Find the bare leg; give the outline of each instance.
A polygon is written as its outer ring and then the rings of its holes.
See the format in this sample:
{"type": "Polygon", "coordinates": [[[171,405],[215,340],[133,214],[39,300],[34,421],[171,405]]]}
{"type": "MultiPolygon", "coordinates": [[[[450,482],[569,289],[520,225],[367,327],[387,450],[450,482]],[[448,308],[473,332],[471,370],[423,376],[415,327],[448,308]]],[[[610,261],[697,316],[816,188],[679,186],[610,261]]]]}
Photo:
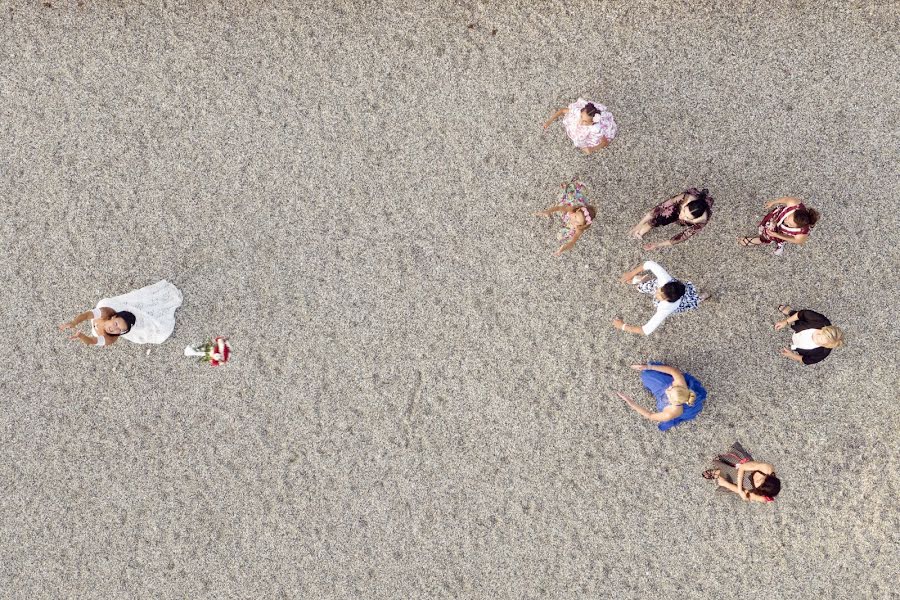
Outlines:
{"type": "Polygon", "coordinates": [[[629,231],[629,236],[636,239],[640,239],[653,228],[646,220],[642,220],[629,231]]]}
{"type": "Polygon", "coordinates": [[[746,247],[750,246],[763,245],[763,242],[759,236],[755,237],[746,237],[738,238],[739,245],[746,247]]]}

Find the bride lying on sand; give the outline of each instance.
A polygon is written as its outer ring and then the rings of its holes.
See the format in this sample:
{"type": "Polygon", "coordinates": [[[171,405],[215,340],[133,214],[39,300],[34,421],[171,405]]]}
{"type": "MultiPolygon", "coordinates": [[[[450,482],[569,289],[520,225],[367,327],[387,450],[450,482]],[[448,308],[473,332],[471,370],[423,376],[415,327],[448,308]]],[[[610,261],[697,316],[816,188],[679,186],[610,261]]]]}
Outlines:
{"type": "Polygon", "coordinates": [[[70,339],[81,341],[85,344],[99,347],[111,345],[121,337],[138,344],[159,344],[165,341],[173,332],[175,324],[175,312],[182,302],[182,293],[173,285],[164,279],[154,284],[119,296],[100,300],[95,309],[81,313],[70,322],[60,325],[60,330],[72,329],[70,339]],[[91,336],[77,330],[78,324],[91,319],[91,336]]]}

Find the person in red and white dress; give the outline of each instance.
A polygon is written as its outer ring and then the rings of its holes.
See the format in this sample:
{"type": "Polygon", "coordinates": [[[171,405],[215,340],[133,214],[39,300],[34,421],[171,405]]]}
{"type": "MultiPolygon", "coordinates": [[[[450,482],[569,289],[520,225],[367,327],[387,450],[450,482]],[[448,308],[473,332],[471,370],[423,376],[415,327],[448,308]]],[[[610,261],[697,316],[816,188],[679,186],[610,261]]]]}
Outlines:
{"type": "Polygon", "coordinates": [[[744,247],[776,243],[775,254],[780,255],[786,243],[802,245],[807,241],[810,232],[820,217],[816,210],[806,207],[800,199],[792,197],[785,197],[765,203],[765,208],[770,210],[758,225],[758,237],[739,237],[739,244],[744,247]]]}

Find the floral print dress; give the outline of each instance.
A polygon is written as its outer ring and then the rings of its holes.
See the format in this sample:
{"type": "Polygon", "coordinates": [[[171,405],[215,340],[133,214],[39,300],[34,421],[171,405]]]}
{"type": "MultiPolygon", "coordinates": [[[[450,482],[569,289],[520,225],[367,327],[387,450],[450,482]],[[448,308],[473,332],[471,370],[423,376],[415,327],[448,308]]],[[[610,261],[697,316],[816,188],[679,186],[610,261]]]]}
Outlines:
{"type": "MultiPolygon", "coordinates": [[[[587,199],[584,193],[585,185],[581,182],[573,178],[569,183],[561,185],[562,190],[558,204],[570,207],[581,207],[587,205],[587,199]]],[[[562,226],[557,235],[558,240],[562,241],[566,241],[572,238],[576,231],[574,227],[569,226],[570,213],[558,213],[562,226]]]]}
{"type": "Polygon", "coordinates": [[[704,228],[711,219],[714,199],[707,195],[706,200],[708,208],[706,221],[698,223],[690,223],[679,218],[680,212],[683,205],[692,201],[700,196],[701,192],[698,188],[689,188],[679,195],[673,197],[659,204],[651,210],[652,218],[649,224],[654,228],[668,225],[676,222],[685,228],[669,240],[673,245],[683,242],[693,236],[704,228]]]}
{"type": "Polygon", "coordinates": [[[590,148],[599,145],[603,137],[610,141],[614,138],[617,132],[617,126],[612,114],[608,112],[607,107],[595,102],[590,102],[601,112],[594,117],[594,122],[590,125],[581,124],[581,112],[588,103],[586,99],[581,98],[568,106],[568,111],[563,118],[563,124],[567,134],[576,148],[590,148]]]}

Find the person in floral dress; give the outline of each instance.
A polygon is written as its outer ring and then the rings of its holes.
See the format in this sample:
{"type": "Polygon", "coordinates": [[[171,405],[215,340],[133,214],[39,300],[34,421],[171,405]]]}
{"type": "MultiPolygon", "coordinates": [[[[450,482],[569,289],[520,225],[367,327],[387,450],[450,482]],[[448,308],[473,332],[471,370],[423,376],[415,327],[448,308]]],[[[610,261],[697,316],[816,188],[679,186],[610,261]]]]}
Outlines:
{"type": "Polygon", "coordinates": [[[612,115],[603,104],[580,99],[557,111],[542,125],[545,130],[554,122],[561,117],[566,132],[575,147],[580,149],[585,155],[589,155],[607,146],[617,133],[617,126],[612,115]]]}
{"type": "Polygon", "coordinates": [[[644,243],[643,248],[648,251],[673,246],[687,240],[703,229],[711,219],[714,200],[709,194],[707,189],[689,188],[682,193],[672,197],[656,206],[643,217],[641,221],[630,230],[630,235],[635,238],[640,239],[647,233],[654,228],[668,225],[676,222],[684,228],[679,233],[667,240],[660,242],[644,243]]]}
{"type": "Polygon", "coordinates": [[[559,256],[573,247],[584,231],[590,227],[596,215],[596,208],[587,204],[587,199],[584,193],[584,183],[574,179],[567,184],[561,185],[562,190],[558,204],[545,210],[533,213],[537,216],[550,217],[555,213],[559,217],[561,226],[557,238],[562,244],[553,255],[559,256]]]}

